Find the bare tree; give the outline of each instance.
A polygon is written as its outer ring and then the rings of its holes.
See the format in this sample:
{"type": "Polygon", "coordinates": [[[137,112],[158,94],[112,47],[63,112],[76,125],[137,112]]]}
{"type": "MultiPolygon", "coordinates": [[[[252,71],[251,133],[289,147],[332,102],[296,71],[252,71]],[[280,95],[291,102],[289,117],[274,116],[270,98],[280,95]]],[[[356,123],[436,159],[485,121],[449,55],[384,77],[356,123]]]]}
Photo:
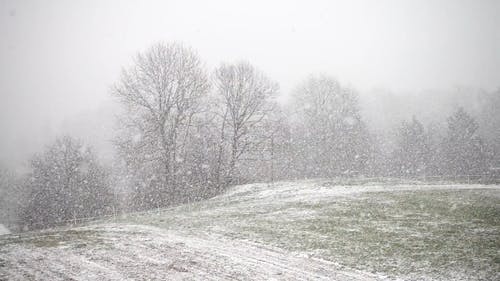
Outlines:
{"type": "Polygon", "coordinates": [[[157,44],[146,51],[137,55],[134,65],[128,69],[123,71],[121,79],[114,87],[113,92],[125,108],[124,112],[119,119],[120,133],[116,142],[119,150],[133,170],[142,176],[141,180],[144,188],[155,191],[148,197],[140,200],[156,201],[148,203],[159,205],[166,203],[166,196],[175,194],[176,176],[183,160],[182,156],[191,133],[192,126],[197,114],[203,111],[201,99],[209,91],[209,82],[199,57],[194,51],[179,44],[157,44]]]}
{"type": "Polygon", "coordinates": [[[361,116],[356,92],[348,87],[344,87],[335,79],[324,75],[316,77],[312,76],[296,88],[292,97],[293,124],[297,158],[293,161],[304,164],[299,169],[308,176],[333,176],[357,174],[362,172],[369,153],[368,148],[368,132],[361,116]]]}
{"type": "Polygon", "coordinates": [[[217,181],[220,181],[221,171],[225,168],[225,176],[230,180],[234,178],[236,169],[238,162],[244,154],[249,152],[253,149],[257,149],[262,142],[266,140],[265,134],[270,132],[264,129],[264,124],[269,121],[272,112],[275,108],[275,99],[278,89],[278,85],[248,63],[243,62],[236,64],[224,64],[215,70],[216,104],[216,112],[220,125],[220,138],[217,167],[216,172],[217,181]]]}

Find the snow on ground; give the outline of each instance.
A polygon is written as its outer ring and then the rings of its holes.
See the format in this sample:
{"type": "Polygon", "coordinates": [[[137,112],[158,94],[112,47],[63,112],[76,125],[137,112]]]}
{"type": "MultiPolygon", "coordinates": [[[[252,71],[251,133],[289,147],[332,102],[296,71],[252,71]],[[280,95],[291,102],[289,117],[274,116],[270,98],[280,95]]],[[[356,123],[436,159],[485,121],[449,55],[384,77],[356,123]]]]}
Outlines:
{"type": "Polygon", "coordinates": [[[361,185],[341,185],[326,179],[268,184],[252,184],[234,187],[224,194],[213,199],[150,213],[130,215],[111,221],[96,222],[92,225],[0,237],[0,280],[89,280],[277,280],[381,280],[385,279],[422,280],[494,280],[500,276],[499,250],[500,240],[500,186],[443,184],[431,185],[366,183],[361,185]]]}
{"type": "Polygon", "coordinates": [[[378,183],[372,183],[361,185],[334,185],[328,180],[303,180],[305,181],[287,182],[281,182],[270,184],[251,184],[235,187],[221,197],[237,197],[272,201],[279,199],[279,203],[300,202],[308,202],[325,200],[329,200],[333,197],[354,195],[362,193],[373,192],[412,191],[444,190],[481,189],[499,189],[500,187],[496,185],[466,184],[441,184],[437,185],[415,184],[405,184],[389,185],[378,183]]]}
{"type": "Polygon", "coordinates": [[[246,241],[229,239],[204,233],[194,236],[182,234],[151,226],[122,224],[108,224],[76,228],[65,231],[43,233],[37,236],[19,237],[24,242],[5,245],[0,254],[1,268],[3,273],[0,277],[10,280],[122,280],[177,280],[186,279],[209,280],[250,280],[270,280],[274,279],[287,280],[308,280],[312,279],[325,280],[377,280],[382,279],[374,275],[353,270],[341,269],[339,265],[323,260],[294,255],[282,250],[246,241]],[[63,239],[59,236],[71,236],[63,239]]]}

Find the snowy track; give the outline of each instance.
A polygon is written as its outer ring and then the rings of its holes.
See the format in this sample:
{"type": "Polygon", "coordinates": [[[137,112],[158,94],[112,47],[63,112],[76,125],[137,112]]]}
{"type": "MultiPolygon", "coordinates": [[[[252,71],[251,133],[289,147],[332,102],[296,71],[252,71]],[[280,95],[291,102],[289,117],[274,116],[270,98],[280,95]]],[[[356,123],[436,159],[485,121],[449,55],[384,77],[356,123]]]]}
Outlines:
{"type": "Polygon", "coordinates": [[[78,232],[93,237],[79,238],[46,247],[41,247],[27,243],[10,245],[1,250],[0,259],[3,263],[0,269],[1,278],[8,280],[182,280],[273,280],[380,280],[376,276],[352,270],[343,270],[336,264],[318,259],[294,255],[279,249],[275,249],[249,242],[230,240],[223,237],[211,237],[203,234],[196,237],[185,236],[155,227],[135,225],[123,225],[113,224],[106,226],[84,227],[71,230],[71,235],[79,237],[78,232]],[[89,238],[99,243],[88,243],[89,238]]]}

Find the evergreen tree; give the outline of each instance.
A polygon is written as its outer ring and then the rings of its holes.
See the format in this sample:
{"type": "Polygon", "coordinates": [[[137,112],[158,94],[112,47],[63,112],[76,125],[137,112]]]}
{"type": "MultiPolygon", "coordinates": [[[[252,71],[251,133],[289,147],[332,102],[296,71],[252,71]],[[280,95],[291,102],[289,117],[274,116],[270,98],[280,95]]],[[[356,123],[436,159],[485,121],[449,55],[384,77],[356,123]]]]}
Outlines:
{"type": "Polygon", "coordinates": [[[482,139],[476,134],[479,127],[474,118],[469,115],[463,108],[459,108],[453,115],[448,118],[448,132],[442,145],[443,157],[443,170],[452,175],[460,175],[481,174],[487,171],[489,163],[489,159],[486,146],[482,139]]]}
{"type": "Polygon", "coordinates": [[[430,142],[423,125],[414,116],[411,122],[403,122],[398,134],[397,147],[393,156],[393,161],[395,165],[394,171],[397,175],[404,176],[414,176],[427,174],[429,165],[430,149],[430,142]]]}

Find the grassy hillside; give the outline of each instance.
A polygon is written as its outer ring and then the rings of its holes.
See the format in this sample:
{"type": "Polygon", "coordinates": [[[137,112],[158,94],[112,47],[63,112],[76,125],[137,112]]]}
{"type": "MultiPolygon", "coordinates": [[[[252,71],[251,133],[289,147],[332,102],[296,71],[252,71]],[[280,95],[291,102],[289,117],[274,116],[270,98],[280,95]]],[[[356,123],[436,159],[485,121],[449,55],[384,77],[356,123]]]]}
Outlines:
{"type": "Polygon", "coordinates": [[[300,279],[376,280],[397,278],[413,280],[499,280],[500,264],[500,187],[476,185],[436,185],[363,183],[358,185],[342,185],[324,180],[238,186],[217,198],[148,214],[139,214],[86,226],[0,237],[0,278],[19,280],[30,279],[144,279],[300,279]]]}

